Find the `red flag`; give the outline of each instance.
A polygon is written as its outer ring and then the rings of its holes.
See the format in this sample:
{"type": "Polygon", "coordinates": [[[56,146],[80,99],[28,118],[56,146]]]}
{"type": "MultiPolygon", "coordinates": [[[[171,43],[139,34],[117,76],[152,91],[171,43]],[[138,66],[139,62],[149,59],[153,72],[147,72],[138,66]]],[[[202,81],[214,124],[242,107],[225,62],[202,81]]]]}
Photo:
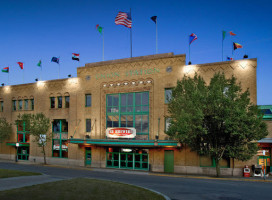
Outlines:
{"type": "Polygon", "coordinates": [[[231,36],[235,36],[236,34],[231,31],[229,32],[231,36]]]}
{"type": "Polygon", "coordinates": [[[242,48],[243,46],[241,44],[233,42],[233,49],[235,50],[239,48],[242,48]]]}
{"type": "Polygon", "coordinates": [[[21,69],[24,69],[23,64],[22,62],[17,62],[17,63],[21,69]]]}

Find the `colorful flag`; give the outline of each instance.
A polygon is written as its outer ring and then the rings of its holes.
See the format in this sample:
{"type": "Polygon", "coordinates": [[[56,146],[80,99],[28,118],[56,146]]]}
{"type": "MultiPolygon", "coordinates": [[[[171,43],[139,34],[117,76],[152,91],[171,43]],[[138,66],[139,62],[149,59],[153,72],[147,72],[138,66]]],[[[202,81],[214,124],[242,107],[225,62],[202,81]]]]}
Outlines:
{"type": "Polygon", "coordinates": [[[189,44],[190,44],[197,39],[197,37],[193,32],[189,37],[189,44]]]}
{"type": "Polygon", "coordinates": [[[118,25],[124,25],[125,27],[130,28],[132,27],[132,24],[131,13],[123,12],[119,12],[115,19],[115,24],[118,25]]]}
{"type": "Polygon", "coordinates": [[[79,61],[79,54],[73,53],[72,54],[72,60],[76,60],[79,61]]]}
{"type": "Polygon", "coordinates": [[[152,15],[151,20],[155,22],[156,25],[157,21],[157,16],[153,16],[152,15]]]}
{"type": "Polygon", "coordinates": [[[236,34],[231,31],[229,32],[231,36],[235,36],[236,34]]]}
{"type": "Polygon", "coordinates": [[[223,40],[225,39],[226,35],[226,31],[223,30],[222,32],[222,36],[223,40]]]}
{"type": "Polygon", "coordinates": [[[239,48],[240,48],[244,47],[240,44],[233,42],[233,49],[235,50],[239,48]]]}
{"type": "Polygon", "coordinates": [[[9,73],[9,67],[6,67],[2,69],[2,72],[7,73],[9,73]]]}
{"type": "Polygon", "coordinates": [[[59,64],[59,58],[55,57],[52,57],[51,62],[55,62],[59,64]]]}
{"type": "Polygon", "coordinates": [[[103,27],[99,26],[99,23],[98,25],[97,23],[96,28],[99,32],[100,33],[102,34],[103,27]]]}
{"type": "Polygon", "coordinates": [[[233,58],[229,57],[227,57],[227,61],[233,61],[233,58]]]}
{"type": "Polygon", "coordinates": [[[22,62],[17,62],[17,63],[21,69],[24,69],[23,64],[22,62]]]}
{"type": "Polygon", "coordinates": [[[41,67],[42,63],[42,61],[40,59],[39,62],[38,61],[37,66],[41,67]]]}

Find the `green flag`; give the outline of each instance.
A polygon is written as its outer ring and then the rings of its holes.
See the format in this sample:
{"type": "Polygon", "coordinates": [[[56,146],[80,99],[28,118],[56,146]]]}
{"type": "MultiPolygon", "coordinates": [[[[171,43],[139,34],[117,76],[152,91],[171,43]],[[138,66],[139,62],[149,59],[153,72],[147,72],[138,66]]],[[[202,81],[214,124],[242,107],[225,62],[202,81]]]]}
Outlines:
{"type": "Polygon", "coordinates": [[[223,30],[222,33],[222,37],[224,41],[226,35],[226,31],[223,30]]]}
{"type": "Polygon", "coordinates": [[[102,33],[102,30],[103,28],[99,26],[98,29],[99,33],[103,34],[102,33]]]}
{"type": "Polygon", "coordinates": [[[97,23],[96,28],[99,32],[100,33],[102,34],[103,27],[99,26],[99,23],[98,25],[97,23]]]}
{"type": "Polygon", "coordinates": [[[41,67],[42,61],[40,60],[37,64],[37,66],[41,67]]]}

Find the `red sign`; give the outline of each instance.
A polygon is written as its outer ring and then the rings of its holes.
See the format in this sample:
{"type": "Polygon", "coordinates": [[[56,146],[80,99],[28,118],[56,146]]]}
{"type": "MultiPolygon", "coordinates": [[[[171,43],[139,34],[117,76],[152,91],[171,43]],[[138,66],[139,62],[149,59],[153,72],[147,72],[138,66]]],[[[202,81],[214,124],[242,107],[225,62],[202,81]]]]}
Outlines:
{"type": "Polygon", "coordinates": [[[107,128],[106,132],[106,136],[110,138],[134,138],[136,135],[136,129],[134,128],[107,128]]]}

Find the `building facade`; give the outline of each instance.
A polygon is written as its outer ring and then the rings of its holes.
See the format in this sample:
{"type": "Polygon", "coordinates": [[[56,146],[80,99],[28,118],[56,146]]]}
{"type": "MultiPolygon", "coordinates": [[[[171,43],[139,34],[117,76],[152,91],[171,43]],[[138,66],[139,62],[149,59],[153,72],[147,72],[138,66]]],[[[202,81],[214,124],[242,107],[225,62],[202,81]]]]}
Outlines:
{"type": "MultiPolygon", "coordinates": [[[[52,141],[46,145],[46,151],[48,163],[72,166],[78,166],[140,170],[159,172],[170,172],[189,174],[215,174],[215,163],[210,158],[200,156],[196,153],[191,151],[187,146],[169,138],[165,133],[169,123],[167,107],[171,94],[171,90],[184,75],[191,76],[197,73],[203,77],[207,83],[216,72],[224,72],[227,77],[235,76],[241,84],[243,90],[249,89],[251,101],[256,104],[257,100],[256,91],[256,75],[257,59],[251,59],[194,65],[185,65],[186,56],[169,53],[87,64],[77,69],[77,77],[64,79],[45,81],[39,81],[35,83],[0,87],[0,117],[4,117],[13,124],[19,114],[43,112],[52,122],[52,141]]],[[[0,144],[0,158],[14,160],[16,156],[20,160],[28,160],[28,162],[43,162],[43,158],[39,147],[32,140],[25,123],[23,122],[13,126],[13,135],[7,142],[0,144]]],[[[227,175],[242,175],[241,169],[246,163],[234,160],[221,160],[221,173],[227,175]]],[[[256,154],[247,164],[256,164],[258,158],[256,154]]]]}

